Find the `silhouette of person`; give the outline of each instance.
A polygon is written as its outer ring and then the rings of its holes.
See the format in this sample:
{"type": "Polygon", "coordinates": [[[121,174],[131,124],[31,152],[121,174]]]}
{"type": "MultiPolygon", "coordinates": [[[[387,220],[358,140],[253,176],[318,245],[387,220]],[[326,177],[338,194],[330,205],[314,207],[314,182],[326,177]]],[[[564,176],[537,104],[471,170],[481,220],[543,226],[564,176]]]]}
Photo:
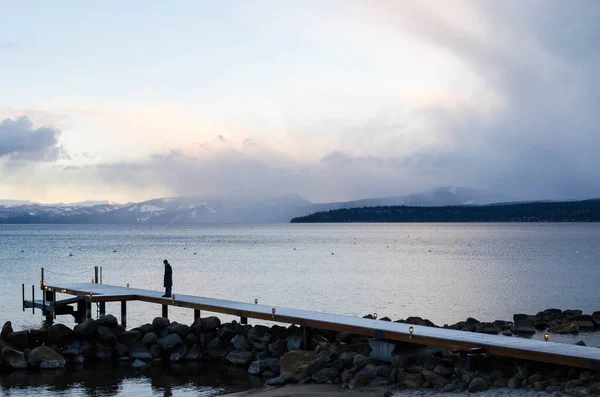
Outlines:
{"type": "Polygon", "coordinates": [[[165,266],[164,280],[165,294],[163,297],[171,297],[172,295],[172,287],[173,283],[172,278],[172,268],[171,266],[166,259],[163,262],[165,266]]]}

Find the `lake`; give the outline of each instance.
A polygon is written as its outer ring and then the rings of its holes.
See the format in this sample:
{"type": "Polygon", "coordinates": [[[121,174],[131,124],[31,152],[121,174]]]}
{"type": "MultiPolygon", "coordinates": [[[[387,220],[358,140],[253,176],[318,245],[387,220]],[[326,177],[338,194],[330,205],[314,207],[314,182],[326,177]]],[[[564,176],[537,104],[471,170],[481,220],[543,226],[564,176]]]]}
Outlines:
{"type": "MultiPolygon", "coordinates": [[[[90,282],[94,266],[103,266],[103,283],[157,290],[162,289],[164,258],[173,266],[174,292],[251,302],[256,298],[263,304],[360,316],[375,312],[394,320],[415,315],[430,319],[439,326],[474,317],[482,321],[511,320],[514,313],[535,313],[548,308],[581,309],[589,313],[600,309],[600,224],[286,224],[259,226],[178,226],[36,225],[0,225],[0,299],[0,321],[11,320],[15,329],[41,326],[41,312],[21,311],[21,284],[25,283],[28,297],[31,293],[31,285],[39,286],[41,266],[46,269],[46,282],[90,282]]],[[[128,327],[148,322],[161,313],[160,305],[131,302],[128,306],[128,327]]],[[[193,310],[170,307],[170,320],[192,324],[193,310]]],[[[107,313],[120,314],[119,303],[107,305],[107,313]]],[[[57,320],[72,325],[72,318],[64,317],[57,320]]]]}

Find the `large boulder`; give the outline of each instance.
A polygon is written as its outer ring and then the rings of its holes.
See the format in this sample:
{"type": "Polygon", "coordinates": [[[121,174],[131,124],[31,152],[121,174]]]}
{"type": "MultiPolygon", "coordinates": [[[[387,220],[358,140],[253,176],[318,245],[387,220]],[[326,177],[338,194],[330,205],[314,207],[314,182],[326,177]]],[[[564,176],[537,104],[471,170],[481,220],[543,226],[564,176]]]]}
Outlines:
{"type": "Polygon", "coordinates": [[[237,335],[231,339],[231,342],[237,350],[249,350],[252,346],[245,336],[241,335],[237,335]]]}
{"type": "Polygon", "coordinates": [[[494,323],[484,322],[476,326],[474,331],[479,333],[492,334],[496,335],[502,331],[501,329],[497,327],[494,323]]]}
{"type": "Polygon", "coordinates": [[[244,351],[236,350],[231,352],[227,355],[226,359],[233,364],[240,365],[246,365],[250,363],[253,359],[253,353],[249,351],[244,351]]]}
{"type": "Polygon", "coordinates": [[[536,333],[536,330],[534,326],[534,318],[525,314],[515,314],[513,317],[513,322],[514,324],[511,329],[511,332],[515,334],[528,335],[532,335],[536,333]]]}
{"type": "Polygon", "coordinates": [[[53,325],[48,328],[48,345],[63,345],[73,340],[75,336],[75,332],[70,328],[63,324],[58,323],[53,325]]]}
{"type": "Polygon", "coordinates": [[[227,325],[224,325],[224,326],[218,329],[216,333],[217,336],[224,340],[230,340],[234,338],[238,333],[227,325]]]}
{"type": "Polygon", "coordinates": [[[337,368],[324,368],[315,372],[312,376],[312,380],[316,382],[316,383],[320,383],[323,384],[331,382],[340,374],[340,370],[337,368]]]}
{"type": "Polygon", "coordinates": [[[110,328],[114,328],[118,326],[118,322],[115,316],[111,315],[112,314],[108,314],[101,317],[96,321],[98,326],[104,326],[110,328]]]}
{"type": "Polygon", "coordinates": [[[469,392],[478,392],[487,390],[489,387],[489,385],[485,379],[481,377],[476,377],[469,383],[468,388],[469,392]]]}
{"type": "Polygon", "coordinates": [[[261,340],[260,339],[264,337],[270,330],[268,327],[260,325],[256,325],[254,326],[248,330],[247,337],[250,341],[256,342],[260,342],[261,340]]]}
{"type": "Polygon", "coordinates": [[[72,359],[78,356],[90,356],[93,352],[93,347],[88,341],[84,340],[77,340],[79,341],[74,341],[66,345],[64,349],[63,348],[62,353],[66,358],[72,359]]]}
{"type": "Polygon", "coordinates": [[[302,347],[303,343],[303,339],[301,336],[297,335],[293,335],[287,339],[287,348],[289,351],[296,350],[300,350],[302,347]]]}
{"type": "Polygon", "coordinates": [[[248,374],[257,376],[262,375],[265,371],[269,371],[275,374],[280,374],[280,360],[275,358],[267,358],[265,359],[257,360],[252,362],[248,370],[248,374]]]}
{"type": "Polygon", "coordinates": [[[96,332],[98,339],[107,345],[113,345],[117,342],[117,338],[116,337],[111,330],[111,329],[105,326],[100,326],[100,324],[97,328],[96,332]]]}
{"type": "Polygon", "coordinates": [[[142,335],[141,332],[132,330],[133,331],[129,331],[121,333],[117,336],[118,341],[129,348],[130,348],[138,341],[142,339],[142,335]]]}
{"type": "Polygon", "coordinates": [[[46,346],[39,346],[30,351],[27,355],[27,360],[30,366],[37,368],[47,369],[62,368],[66,365],[66,359],[54,350],[46,346]]]}
{"type": "Polygon", "coordinates": [[[170,324],[170,322],[168,318],[161,317],[157,317],[153,320],[152,324],[153,332],[154,332],[158,335],[164,330],[168,328],[170,324]]]}
{"type": "Polygon", "coordinates": [[[76,325],[74,328],[74,332],[77,337],[82,338],[91,338],[95,333],[97,329],[97,324],[95,320],[88,318],[81,323],[76,325]]]}
{"type": "Polygon", "coordinates": [[[180,346],[184,344],[182,339],[179,335],[175,334],[171,334],[157,341],[157,342],[161,349],[168,352],[172,352],[173,351],[180,346]]]}
{"type": "Polygon", "coordinates": [[[28,365],[26,358],[23,352],[14,349],[9,347],[4,347],[1,352],[2,359],[8,366],[14,369],[27,369],[28,365]]]}
{"type": "Polygon", "coordinates": [[[141,341],[145,346],[149,346],[157,343],[158,339],[157,335],[153,332],[148,332],[150,333],[145,334],[142,340],[141,341]]]}
{"type": "Polygon", "coordinates": [[[29,330],[29,342],[30,346],[36,347],[47,343],[48,339],[48,331],[45,329],[31,329],[33,330],[29,330]]]}
{"type": "Polygon", "coordinates": [[[286,351],[287,345],[286,341],[283,339],[278,339],[274,342],[268,345],[268,349],[272,356],[278,358],[282,356],[286,351]]]}
{"type": "Polygon", "coordinates": [[[188,325],[182,324],[174,324],[176,325],[172,325],[168,328],[170,333],[174,333],[178,335],[182,338],[185,338],[189,333],[190,335],[190,328],[188,325]]]}
{"type": "Polygon", "coordinates": [[[423,374],[419,372],[417,373],[409,373],[403,372],[398,374],[398,386],[407,388],[412,389],[419,389],[424,385],[425,381],[423,374]]]}
{"type": "Polygon", "coordinates": [[[193,345],[188,351],[185,357],[186,361],[197,361],[202,359],[202,348],[198,345],[193,345]]]}
{"type": "Polygon", "coordinates": [[[130,357],[133,359],[147,360],[151,360],[153,358],[151,353],[149,349],[143,344],[140,342],[136,342],[132,347],[130,350],[130,357]]]}
{"type": "Polygon", "coordinates": [[[579,328],[577,324],[575,323],[563,323],[565,324],[560,324],[555,326],[548,329],[548,332],[560,334],[575,334],[579,332],[579,328]]]}
{"type": "Polygon", "coordinates": [[[170,361],[173,362],[177,362],[183,360],[186,356],[188,352],[186,344],[182,344],[178,346],[171,352],[170,357],[170,361]]]}
{"type": "Polygon", "coordinates": [[[428,382],[434,386],[434,388],[439,389],[443,388],[449,381],[446,377],[436,372],[428,370],[425,370],[422,372],[426,382],[428,382]]]}
{"type": "Polygon", "coordinates": [[[418,317],[410,317],[405,320],[404,319],[404,323],[408,324],[424,326],[432,327],[436,327],[436,325],[429,320],[418,317]]]}
{"type": "Polygon", "coordinates": [[[7,338],[7,342],[11,345],[15,347],[23,350],[28,348],[30,343],[29,339],[29,331],[17,331],[9,334],[7,338]]]}
{"type": "Polygon", "coordinates": [[[222,324],[219,318],[215,316],[210,316],[212,317],[200,318],[195,320],[192,326],[198,328],[200,332],[211,333],[217,330],[217,328],[222,324]]]}
{"type": "Polygon", "coordinates": [[[287,373],[292,371],[297,368],[309,363],[317,358],[317,353],[313,351],[294,350],[294,351],[287,352],[281,356],[280,363],[281,369],[280,367],[281,373],[287,373]]]}
{"type": "Polygon", "coordinates": [[[326,362],[325,358],[319,357],[299,367],[290,370],[285,372],[288,376],[296,382],[299,382],[306,378],[310,377],[316,372],[324,367],[326,362]]]}
{"type": "Polygon", "coordinates": [[[360,370],[349,383],[348,386],[349,389],[352,390],[369,385],[375,378],[377,373],[377,368],[371,365],[367,365],[367,366],[360,370]]]}
{"type": "Polygon", "coordinates": [[[0,339],[2,339],[7,340],[9,334],[13,333],[14,332],[13,330],[11,321],[6,321],[2,328],[1,332],[0,333],[0,339]]]}
{"type": "Polygon", "coordinates": [[[125,357],[129,358],[129,347],[121,343],[116,343],[114,346],[114,350],[116,353],[118,357],[122,357],[127,356],[125,357]]]}
{"type": "Polygon", "coordinates": [[[100,342],[96,342],[95,357],[100,360],[108,360],[112,358],[113,354],[114,351],[112,347],[106,344],[100,342]]]}

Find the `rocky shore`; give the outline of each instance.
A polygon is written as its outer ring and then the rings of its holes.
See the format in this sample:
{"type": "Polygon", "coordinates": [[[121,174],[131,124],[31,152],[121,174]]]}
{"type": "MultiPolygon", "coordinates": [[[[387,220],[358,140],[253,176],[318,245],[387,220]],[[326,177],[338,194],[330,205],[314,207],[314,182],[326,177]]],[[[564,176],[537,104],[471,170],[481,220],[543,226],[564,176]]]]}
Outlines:
{"type": "MultiPolygon", "coordinates": [[[[10,322],[5,322],[0,334],[0,371],[45,370],[88,366],[98,362],[118,362],[143,371],[156,363],[218,362],[243,368],[251,376],[270,386],[294,383],[330,384],[353,390],[368,387],[384,387],[388,392],[411,389],[429,389],[446,392],[477,392],[495,388],[527,389],[583,396],[600,392],[600,372],[491,356],[484,353],[478,357],[476,369],[468,370],[466,352],[451,351],[436,347],[397,342],[389,363],[372,358],[370,339],[356,335],[313,330],[309,346],[303,346],[302,330],[298,327],[242,325],[234,321],[223,325],[217,316],[198,319],[190,326],[169,321],[165,318],[155,318],[151,323],[126,331],[111,314],[96,320],[88,319],[72,329],[62,324],[55,324],[43,330],[14,331],[10,322]]],[[[566,333],[600,329],[600,311],[587,316],[577,310],[548,309],[535,315],[515,314],[512,321],[480,322],[474,318],[442,327],[473,332],[510,335],[530,335],[538,331],[566,333]]],[[[429,321],[416,316],[397,322],[436,327],[429,321]]],[[[392,321],[388,317],[380,321],[392,321]]]]}

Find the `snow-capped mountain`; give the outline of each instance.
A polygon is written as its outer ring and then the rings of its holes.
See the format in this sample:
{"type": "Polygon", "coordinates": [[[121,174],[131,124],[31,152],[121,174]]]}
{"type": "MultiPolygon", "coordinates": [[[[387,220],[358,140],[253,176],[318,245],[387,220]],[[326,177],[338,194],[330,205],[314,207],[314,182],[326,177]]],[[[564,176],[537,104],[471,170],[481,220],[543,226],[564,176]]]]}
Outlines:
{"type": "Polygon", "coordinates": [[[252,200],[235,197],[204,197],[194,196],[163,198],[154,199],[138,203],[131,203],[123,205],[110,203],[98,205],[86,206],[81,203],[71,206],[63,204],[55,205],[23,204],[19,205],[0,205],[0,223],[80,223],[103,224],[253,224],[286,223],[295,217],[305,216],[315,212],[336,209],[375,206],[407,205],[416,206],[471,205],[482,205],[506,201],[504,197],[496,194],[479,190],[457,187],[443,187],[420,193],[395,197],[367,199],[345,202],[314,204],[295,194],[252,200]]]}

